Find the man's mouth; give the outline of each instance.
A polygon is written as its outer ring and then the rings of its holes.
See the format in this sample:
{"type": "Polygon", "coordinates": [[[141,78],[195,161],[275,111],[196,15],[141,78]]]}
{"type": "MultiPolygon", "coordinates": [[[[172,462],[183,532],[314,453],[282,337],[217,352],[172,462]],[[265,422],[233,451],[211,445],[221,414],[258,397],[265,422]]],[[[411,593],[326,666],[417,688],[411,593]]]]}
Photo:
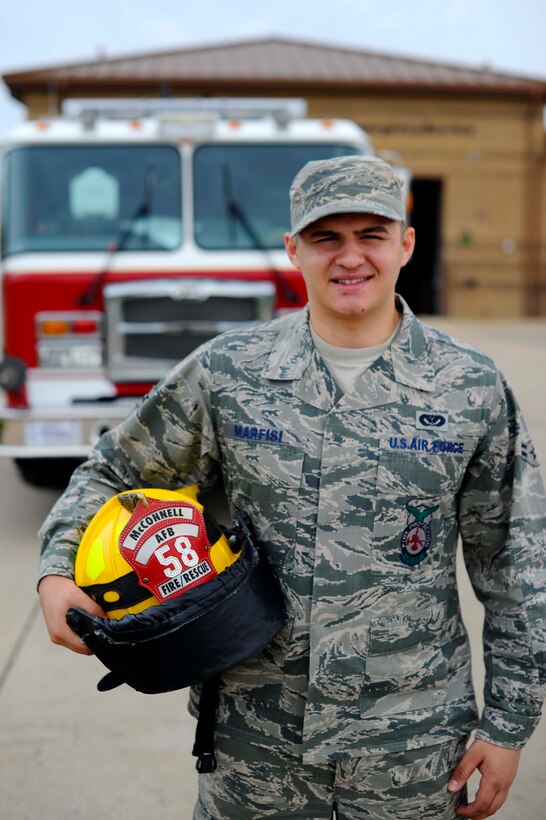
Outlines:
{"type": "Polygon", "coordinates": [[[337,278],[332,280],[335,284],[348,285],[355,285],[360,284],[367,281],[373,277],[370,276],[361,277],[346,279],[337,278]]]}

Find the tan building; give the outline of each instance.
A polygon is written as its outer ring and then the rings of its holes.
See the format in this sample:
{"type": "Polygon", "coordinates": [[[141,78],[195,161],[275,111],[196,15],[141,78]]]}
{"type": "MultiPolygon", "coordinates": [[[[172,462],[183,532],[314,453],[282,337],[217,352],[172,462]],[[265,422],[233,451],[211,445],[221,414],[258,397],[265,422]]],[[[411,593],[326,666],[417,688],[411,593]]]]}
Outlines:
{"type": "Polygon", "coordinates": [[[305,98],[311,117],[349,117],[366,128],[378,150],[397,150],[414,174],[412,221],[419,233],[415,257],[402,275],[400,289],[417,312],[475,316],[546,315],[546,201],[544,107],[546,100],[546,81],[481,70],[278,38],[271,38],[65,65],[5,74],[3,78],[13,96],[27,106],[30,118],[56,114],[66,98],[236,96],[305,98]]]}

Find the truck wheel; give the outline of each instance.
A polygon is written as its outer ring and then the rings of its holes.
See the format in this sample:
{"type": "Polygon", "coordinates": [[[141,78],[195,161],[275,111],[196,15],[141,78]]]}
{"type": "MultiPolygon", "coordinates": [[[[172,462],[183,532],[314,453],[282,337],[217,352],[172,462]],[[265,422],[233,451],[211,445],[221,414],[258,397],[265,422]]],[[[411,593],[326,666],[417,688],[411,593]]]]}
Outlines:
{"type": "Polygon", "coordinates": [[[73,471],[83,460],[74,458],[23,458],[14,460],[20,476],[25,482],[33,486],[54,488],[59,489],[64,489],[68,483],[73,471]]]}

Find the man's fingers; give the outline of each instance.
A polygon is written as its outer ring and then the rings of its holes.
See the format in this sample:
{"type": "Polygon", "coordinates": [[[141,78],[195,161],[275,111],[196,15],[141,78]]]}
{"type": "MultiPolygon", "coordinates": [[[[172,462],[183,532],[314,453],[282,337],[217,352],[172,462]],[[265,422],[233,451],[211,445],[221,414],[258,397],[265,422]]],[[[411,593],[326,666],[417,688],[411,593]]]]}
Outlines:
{"type": "Polygon", "coordinates": [[[456,768],[448,785],[448,789],[453,792],[459,791],[467,782],[473,773],[480,764],[484,756],[476,748],[473,744],[465,754],[456,768]]]}
{"type": "Polygon", "coordinates": [[[448,787],[452,791],[458,791],[453,788],[453,784],[462,784],[466,782],[475,769],[479,769],[481,776],[480,784],[473,802],[465,806],[459,806],[456,811],[458,816],[470,818],[474,820],[483,820],[494,815],[507,799],[510,787],[516,774],[520,756],[520,750],[500,747],[478,739],[473,744],[463,758],[455,771],[448,787]]]}
{"type": "Polygon", "coordinates": [[[496,793],[492,801],[488,803],[487,799],[481,800],[476,800],[467,806],[461,806],[456,811],[458,816],[470,818],[470,820],[484,820],[494,815],[500,809],[507,799],[508,794],[508,790],[503,790],[496,793]]]}
{"type": "Polygon", "coordinates": [[[502,806],[505,802],[507,798],[509,793],[509,789],[503,789],[496,794],[489,808],[490,816],[497,812],[502,806]]]}
{"type": "Polygon", "coordinates": [[[92,653],[76,633],[71,630],[66,622],[66,611],[72,607],[79,607],[93,615],[105,617],[103,610],[84,592],[71,579],[60,576],[47,576],[41,580],[38,591],[46,625],[52,642],[57,645],[63,646],[79,654],[90,655],[92,653]]]}
{"type": "Polygon", "coordinates": [[[496,809],[491,809],[496,799],[497,793],[493,790],[484,787],[480,787],[473,802],[465,806],[460,806],[457,810],[457,814],[463,817],[473,818],[471,820],[482,820],[492,815],[496,809]]]}
{"type": "Polygon", "coordinates": [[[488,788],[482,785],[476,794],[474,801],[466,806],[460,806],[456,813],[461,816],[471,818],[471,820],[483,820],[494,815],[505,802],[508,796],[509,790],[505,788],[497,789],[495,786],[488,788]]]}
{"type": "Polygon", "coordinates": [[[66,629],[60,629],[57,631],[50,633],[50,638],[53,644],[65,647],[76,653],[84,655],[92,655],[92,652],[81,639],[67,626],[66,629]]]}

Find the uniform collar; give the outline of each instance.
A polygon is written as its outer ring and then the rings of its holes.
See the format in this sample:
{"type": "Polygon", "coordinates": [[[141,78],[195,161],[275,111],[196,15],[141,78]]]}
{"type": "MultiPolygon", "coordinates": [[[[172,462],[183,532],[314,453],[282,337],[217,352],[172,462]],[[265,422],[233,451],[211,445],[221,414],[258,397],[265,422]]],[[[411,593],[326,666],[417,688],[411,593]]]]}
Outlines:
{"type": "Polygon", "coordinates": [[[284,322],[269,357],[264,373],[265,377],[272,380],[289,381],[301,379],[309,365],[314,352],[314,347],[309,326],[309,311],[307,307],[288,316],[284,322]]]}
{"type": "MultiPolygon", "coordinates": [[[[401,297],[397,296],[398,303],[402,310],[401,326],[391,346],[376,364],[380,366],[384,359],[384,373],[396,382],[427,392],[432,392],[435,388],[435,372],[423,325],[415,316],[407,304],[401,297]]],[[[309,327],[309,313],[307,307],[291,315],[283,325],[268,360],[264,373],[265,377],[272,380],[287,381],[301,380],[316,356],[309,327]]]]}
{"type": "Polygon", "coordinates": [[[402,308],[402,324],[390,348],[394,377],[398,383],[427,392],[434,392],[435,386],[436,374],[424,326],[415,316],[405,301],[397,295],[398,306],[402,308]]]}
{"type": "Polygon", "coordinates": [[[281,328],[265,368],[264,375],[267,379],[291,382],[291,391],[295,397],[312,406],[325,412],[330,411],[341,397],[341,391],[316,349],[312,340],[309,324],[309,313],[307,307],[289,317],[281,323],[281,328]]]}

